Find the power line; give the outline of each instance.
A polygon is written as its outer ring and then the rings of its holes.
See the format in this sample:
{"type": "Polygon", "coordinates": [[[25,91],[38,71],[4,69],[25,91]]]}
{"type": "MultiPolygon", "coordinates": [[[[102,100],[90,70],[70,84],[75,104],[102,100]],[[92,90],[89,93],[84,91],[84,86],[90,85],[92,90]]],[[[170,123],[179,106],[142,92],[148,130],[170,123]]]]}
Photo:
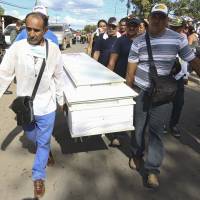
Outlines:
{"type": "Polygon", "coordinates": [[[30,10],[31,8],[24,7],[19,5],[10,3],[5,1],[0,0],[0,3],[3,4],[14,7],[22,9],[30,10]]]}

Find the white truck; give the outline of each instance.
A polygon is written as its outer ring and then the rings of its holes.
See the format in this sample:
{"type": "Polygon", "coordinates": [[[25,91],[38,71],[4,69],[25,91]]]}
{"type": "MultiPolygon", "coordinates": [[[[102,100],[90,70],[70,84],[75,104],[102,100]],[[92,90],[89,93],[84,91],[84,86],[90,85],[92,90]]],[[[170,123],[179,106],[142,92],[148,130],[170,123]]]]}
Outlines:
{"type": "Polygon", "coordinates": [[[71,41],[73,36],[71,31],[69,27],[69,25],[62,23],[50,23],[48,27],[57,37],[60,49],[65,50],[66,48],[71,46],[71,41]]]}

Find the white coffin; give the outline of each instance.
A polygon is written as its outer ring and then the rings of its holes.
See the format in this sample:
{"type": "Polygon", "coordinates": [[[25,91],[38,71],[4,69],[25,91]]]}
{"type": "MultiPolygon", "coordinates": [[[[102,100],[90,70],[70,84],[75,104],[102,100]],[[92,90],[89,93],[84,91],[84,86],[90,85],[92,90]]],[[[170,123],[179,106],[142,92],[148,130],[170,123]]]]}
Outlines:
{"type": "Polygon", "coordinates": [[[134,130],[133,121],[133,111],[135,102],[132,100],[138,94],[124,83],[125,80],[84,53],[73,53],[71,54],[63,54],[65,76],[64,77],[64,84],[65,82],[64,93],[68,110],[68,125],[72,137],[78,137],[124,131],[134,130]]]}

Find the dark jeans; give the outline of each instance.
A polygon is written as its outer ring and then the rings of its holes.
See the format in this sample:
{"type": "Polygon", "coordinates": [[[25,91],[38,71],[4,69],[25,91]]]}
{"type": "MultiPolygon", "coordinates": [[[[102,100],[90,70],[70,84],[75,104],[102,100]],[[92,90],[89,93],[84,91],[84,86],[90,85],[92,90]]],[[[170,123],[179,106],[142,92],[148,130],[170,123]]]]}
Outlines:
{"type": "Polygon", "coordinates": [[[136,104],[134,112],[134,117],[135,133],[132,134],[131,145],[131,149],[133,156],[140,157],[142,157],[144,153],[145,147],[145,133],[146,125],[148,124],[149,139],[146,160],[144,166],[146,171],[149,172],[155,173],[159,173],[159,168],[161,165],[164,155],[164,148],[162,140],[164,133],[163,134],[164,128],[164,124],[166,124],[169,118],[168,111],[170,107],[170,104],[165,104],[160,106],[152,107],[149,104],[149,100],[147,95],[145,91],[141,90],[138,97],[134,100],[136,100],[136,104]]]}
{"type": "Polygon", "coordinates": [[[171,128],[177,125],[179,121],[181,113],[184,103],[184,79],[182,78],[177,81],[177,83],[178,89],[176,94],[175,97],[174,101],[171,103],[173,104],[171,116],[170,121],[170,128],[171,128]]]}

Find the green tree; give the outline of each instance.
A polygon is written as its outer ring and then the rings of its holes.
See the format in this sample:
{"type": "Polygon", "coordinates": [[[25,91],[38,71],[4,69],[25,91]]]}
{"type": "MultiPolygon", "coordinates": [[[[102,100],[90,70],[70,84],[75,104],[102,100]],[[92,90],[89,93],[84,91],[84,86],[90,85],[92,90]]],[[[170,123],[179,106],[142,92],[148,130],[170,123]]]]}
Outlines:
{"type": "Polygon", "coordinates": [[[198,0],[193,0],[191,3],[191,7],[188,11],[190,12],[188,13],[192,13],[193,17],[196,19],[200,20],[200,1],[198,0]]]}
{"type": "Polygon", "coordinates": [[[4,13],[4,10],[0,5],[0,15],[1,17],[4,13]]]}
{"type": "Polygon", "coordinates": [[[150,12],[152,6],[156,3],[164,3],[169,7],[173,6],[172,5],[172,2],[169,0],[161,0],[163,1],[157,0],[131,0],[131,4],[132,3],[135,10],[134,9],[134,13],[140,17],[142,17],[147,18],[150,12]]]}
{"type": "Polygon", "coordinates": [[[200,7],[200,1],[198,0],[156,0],[120,0],[123,1],[127,1],[127,6],[128,6],[130,1],[133,6],[133,14],[134,14],[140,17],[144,17],[146,18],[149,14],[152,6],[156,3],[165,3],[168,7],[170,12],[171,12],[179,16],[187,15],[196,19],[200,19],[200,11],[199,13],[200,7]]]}
{"type": "Polygon", "coordinates": [[[186,15],[192,17],[196,19],[200,19],[200,11],[199,13],[200,7],[200,1],[198,0],[192,0],[194,1],[186,0],[180,0],[182,1],[178,1],[174,2],[174,10],[175,14],[180,16],[182,15],[186,15]]]}
{"type": "Polygon", "coordinates": [[[85,25],[84,30],[86,33],[93,32],[96,30],[96,25],[85,25]]]}

